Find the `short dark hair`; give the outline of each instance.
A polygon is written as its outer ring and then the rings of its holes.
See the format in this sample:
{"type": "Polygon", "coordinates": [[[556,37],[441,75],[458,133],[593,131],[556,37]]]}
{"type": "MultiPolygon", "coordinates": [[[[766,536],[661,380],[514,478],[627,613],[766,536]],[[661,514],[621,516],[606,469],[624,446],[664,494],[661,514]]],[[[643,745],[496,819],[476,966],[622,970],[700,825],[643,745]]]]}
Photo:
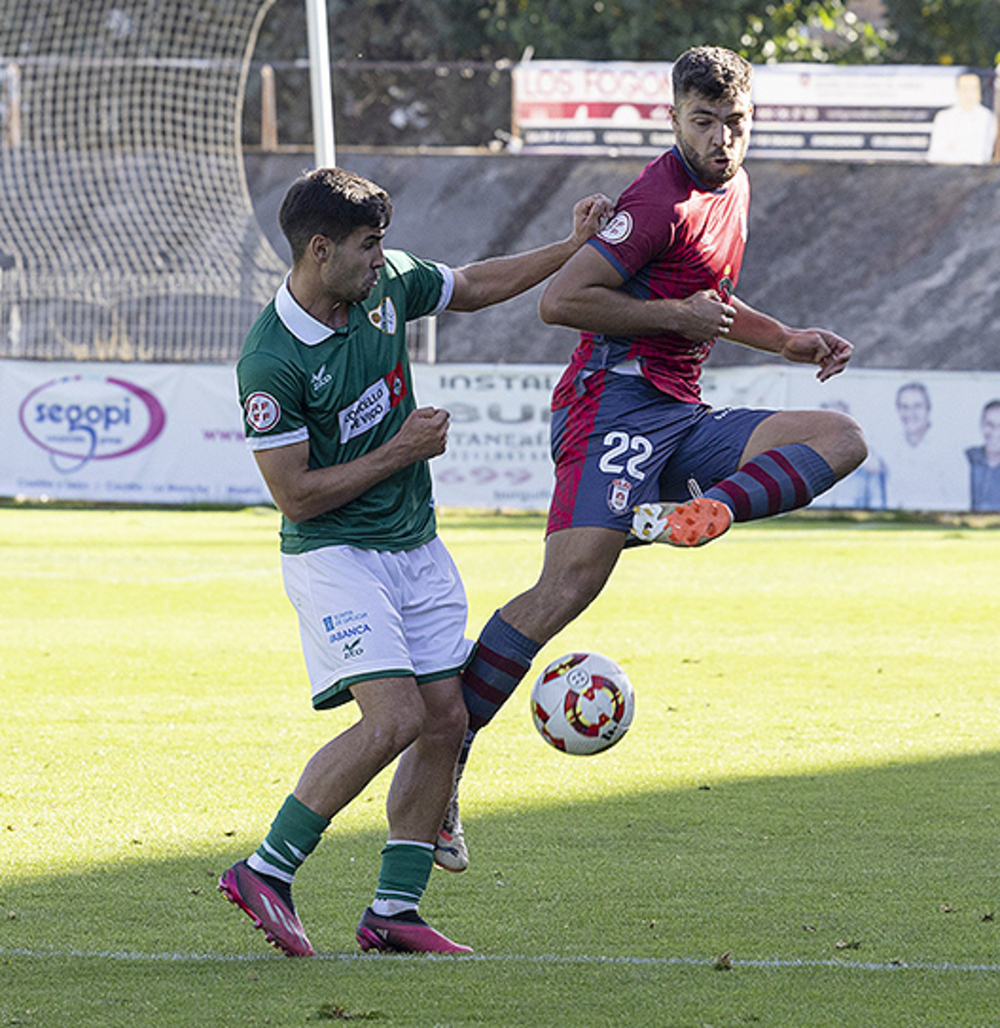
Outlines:
{"type": "Polygon", "coordinates": [[[320,168],[307,173],[295,181],[286,193],[279,214],[279,224],[291,247],[293,261],[298,261],[305,251],[311,238],[319,233],[338,243],[362,226],[378,229],[387,229],[392,216],[392,203],[388,193],[378,185],[358,175],[339,168],[320,168]]]}
{"type": "Polygon", "coordinates": [[[753,79],[753,66],[741,56],[725,47],[700,46],[688,49],[675,62],[672,69],[672,82],[675,105],[690,93],[696,92],[711,101],[732,100],[739,94],[750,93],[753,79]]]}
{"type": "Polygon", "coordinates": [[[986,415],[991,411],[995,409],[1000,410],[1000,398],[989,400],[983,407],[981,414],[981,419],[985,419],[986,415]]]}

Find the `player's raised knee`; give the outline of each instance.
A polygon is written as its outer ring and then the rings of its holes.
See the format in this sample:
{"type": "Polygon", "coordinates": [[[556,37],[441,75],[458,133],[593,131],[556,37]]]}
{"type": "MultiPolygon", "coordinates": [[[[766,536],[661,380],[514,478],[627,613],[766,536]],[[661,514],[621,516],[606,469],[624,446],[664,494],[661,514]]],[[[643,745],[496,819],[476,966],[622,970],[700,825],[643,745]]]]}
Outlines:
{"type": "Polygon", "coordinates": [[[868,448],[861,425],[852,416],[839,412],[827,412],[834,421],[829,433],[834,452],[834,459],[831,464],[835,472],[840,476],[845,475],[860,466],[868,456],[868,448]]]}

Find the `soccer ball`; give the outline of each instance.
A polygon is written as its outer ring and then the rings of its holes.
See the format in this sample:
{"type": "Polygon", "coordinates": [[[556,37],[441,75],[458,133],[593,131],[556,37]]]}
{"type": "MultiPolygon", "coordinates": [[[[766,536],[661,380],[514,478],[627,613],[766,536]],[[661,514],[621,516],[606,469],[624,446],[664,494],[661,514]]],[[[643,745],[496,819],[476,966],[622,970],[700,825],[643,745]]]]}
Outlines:
{"type": "Polygon", "coordinates": [[[577,755],[592,755],[605,750],[620,740],[629,728],[634,712],[634,692],[630,680],[618,664],[600,653],[580,652],[567,655],[549,664],[536,679],[531,694],[531,709],[535,726],[547,743],[564,752],[577,755]]]}

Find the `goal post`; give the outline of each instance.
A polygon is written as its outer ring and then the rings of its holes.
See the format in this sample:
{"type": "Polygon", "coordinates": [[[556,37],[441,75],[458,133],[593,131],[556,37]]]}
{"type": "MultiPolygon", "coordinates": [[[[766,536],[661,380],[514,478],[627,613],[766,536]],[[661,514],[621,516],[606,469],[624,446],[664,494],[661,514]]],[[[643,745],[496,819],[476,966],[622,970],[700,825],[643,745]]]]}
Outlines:
{"type": "Polygon", "coordinates": [[[36,0],[10,5],[0,24],[0,329],[0,357],[74,360],[231,361],[247,329],[279,283],[285,267],[255,221],[242,158],[241,113],[249,62],[261,22],[275,0],[87,0],[36,0]]]}
{"type": "Polygon", "coordinates": [[[306,5],[310,74],[310,85],[316,167],[335,167],[336,156],[330,58],[329,57],[328,26],[326,0],[305,0],[306,5]]]}

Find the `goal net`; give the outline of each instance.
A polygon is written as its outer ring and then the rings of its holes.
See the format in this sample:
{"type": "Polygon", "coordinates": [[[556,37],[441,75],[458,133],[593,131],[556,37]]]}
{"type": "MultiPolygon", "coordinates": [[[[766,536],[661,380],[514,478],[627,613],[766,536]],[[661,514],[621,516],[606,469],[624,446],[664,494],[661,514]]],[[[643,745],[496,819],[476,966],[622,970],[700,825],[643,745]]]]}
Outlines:
{"type": "Polygon", "coordinates": [[[272,0],[23,0],[6,2],[0,25],[0,357],[72,360],[229,361],[235,358],[247,328],[280,281],[284,265],[262,233],[253,214],[242,162],[240,121],[247,68],[260,23],[272,0]]]}

